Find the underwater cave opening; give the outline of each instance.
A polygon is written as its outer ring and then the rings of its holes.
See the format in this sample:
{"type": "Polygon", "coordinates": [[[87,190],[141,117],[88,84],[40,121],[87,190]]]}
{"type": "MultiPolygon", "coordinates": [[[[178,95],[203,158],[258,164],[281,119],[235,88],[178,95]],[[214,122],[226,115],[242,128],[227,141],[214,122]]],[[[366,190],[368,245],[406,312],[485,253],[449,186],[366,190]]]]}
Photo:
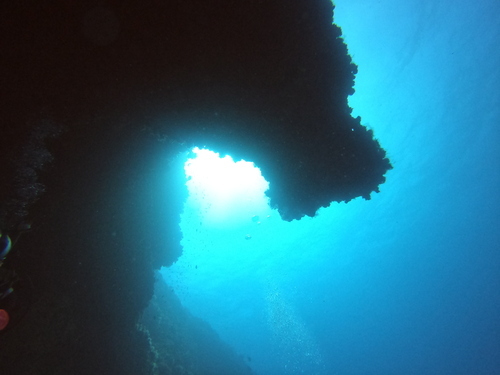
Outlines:
{"type": "MultiPolygon", "coordinates": [[[[183,253],[175,263],[161,272],[167,284],[171,286],[183,305],[194,315],[208,322],[216,332],[240,354],[252,358],[252,367],[255,371],[261,366],[267,367],[266,373],[277,362],[273,357],[275,350],[287,350],[282,346],[298,346],[301,353],[317,353],[317,348],[300,315],[296,310],[297,285],[306,285],[303,280],[309,277],[310,267],[322,261],[315,248],[310,249],[310,237],[325,221],[330,222],[345,214],[344,209],[326,211],[321,208],[315,218],[307,217],[289,222],[282,220],[277,210],[271,208],[265,192],[270,187],[258,167],[247,161],[234,161],[229,155],[223,156],[206,149],[194,148],[188,155],[184,165],[188,195],[180,221],[183,253]],[[287,329],[282,329],[281,322],[287,322],[287,329]]],[[[320,361],[319,354],[314,354],[314,361],[320,361]]],[[[293,354],[280,353],[280,357],[288,357],[293,354]]],[[[308,362],[312,356],[301,360],[308,362]]]]}

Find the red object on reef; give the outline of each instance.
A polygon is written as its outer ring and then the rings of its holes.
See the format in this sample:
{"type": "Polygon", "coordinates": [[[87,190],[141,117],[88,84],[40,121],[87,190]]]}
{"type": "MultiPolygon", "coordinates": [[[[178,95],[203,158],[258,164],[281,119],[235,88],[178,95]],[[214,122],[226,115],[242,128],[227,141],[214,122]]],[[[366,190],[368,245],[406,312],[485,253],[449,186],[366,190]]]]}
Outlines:
{"type": "Polygon", "coordinates": [[[0,330],[2,330],[6,328],[9,322],[9,315],[6,310],[0,309],[0,330]]]}

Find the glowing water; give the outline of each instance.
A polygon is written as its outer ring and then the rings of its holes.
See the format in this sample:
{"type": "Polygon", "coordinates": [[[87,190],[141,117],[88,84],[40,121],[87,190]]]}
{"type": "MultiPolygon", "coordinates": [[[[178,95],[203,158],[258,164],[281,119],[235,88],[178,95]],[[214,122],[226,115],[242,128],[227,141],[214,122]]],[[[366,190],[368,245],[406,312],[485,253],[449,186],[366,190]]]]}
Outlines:
{"type": "Polygon", "coordinates": [[[172,285],[184,304],[194,314],[208,321],[226,341],[234,345],[239,352],[254,358],[253,367],[259,366],[259,360],[270,366],[276,365],[271,358],[279,358],[281,371],[285,373],[299,373],[305,367],[320,369],[322,361],[320,352],[313,336],[294,305],[294,295],[284,286],[293,284],[302,267],[311,262],[313,251],[303,252],[309,243],[303,243],[313,221],[309,218],[289,223],[281,220],[278,213],[270,208],[264,193],[268,186],[258,169],[251,163],[243,161],[235,162],[228,156],[222,158],[208,150],[194,149],[196,157],[188,160],[185,167],[189,197],[185,205],[180,224],[183,231],[183,255],[171,268],[162,270],[167,282],[172,285]],[[267,345],[268,349],[261,352],[262,345],[267,345]]]}

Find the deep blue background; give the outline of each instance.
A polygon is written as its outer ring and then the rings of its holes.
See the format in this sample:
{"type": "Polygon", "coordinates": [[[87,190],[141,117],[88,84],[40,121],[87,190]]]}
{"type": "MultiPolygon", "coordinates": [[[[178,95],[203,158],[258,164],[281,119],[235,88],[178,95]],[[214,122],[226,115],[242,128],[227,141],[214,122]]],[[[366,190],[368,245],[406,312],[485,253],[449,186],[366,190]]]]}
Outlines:
{"type": "Polygon", "coordinates": [[[300,374],[455,374],[500,374],[500,47],[500,3],[496,0],[465,1],[397,0],[338,0],[333,20],[342,27],[344,37],[359,71],[356,80],[356,93],[350,100],[354,116],[361,115],[363,124],[372,128],[394,166],[380,192],[369,201],[357,200],[320,210],[318,217],[283,223],[274,212],[257,211],[261,225],[250,219],[245,225],[211,226],[185,214],[182,220],[184,255],[165,275],[183,302],[195,314],[207,320],[248,362],[258,375],[300,374]]]}

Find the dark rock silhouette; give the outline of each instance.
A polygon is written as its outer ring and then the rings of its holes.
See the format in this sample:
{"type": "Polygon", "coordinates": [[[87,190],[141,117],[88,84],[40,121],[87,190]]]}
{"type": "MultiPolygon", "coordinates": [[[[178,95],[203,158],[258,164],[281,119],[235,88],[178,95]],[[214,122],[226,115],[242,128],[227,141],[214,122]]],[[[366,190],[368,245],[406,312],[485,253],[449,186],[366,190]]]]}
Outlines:
{"type": "Polygon", "coordinates": [[[154,374],[148,338],[134,327],[153,292],[153,270],[172,263],[181,253],[178,222],[184,198],[182,160],[175,157],[195,145],[255,162],[270,183],[269,198],[285,220],[297,219],[335,201],[347,201],[360,196],[368,199],[384,180],[384,175],[391,167],[382,148],[358,118],[352,118],[346,99],[352,92],[356,67],[349,56],[339,28],[332,24],[332,6],[330,0],[208,0],[141,0],[68,2],[55,0],[47,1],[3,2],[0,8],[2,77],[0,81],[2,134],[0,141],[1,200],[5,209],[3,230],[17,226],[16,220],[29,216],[34,229],[20,240],[3,266],[17,270],[23,285],[15,292],[31,305],[20,324],[0,336],[0,372],[12,374],[154,374]],[[36,129],[45,122],[66,130],[58,139],[39,149],[42,165],[54,158],[51,169],[20,169],[19,162],[36,129]],[[11,203],[25,196],[27,201],[11,203]],[[17,215],[11,207],[22,208],[17,215]]]}

